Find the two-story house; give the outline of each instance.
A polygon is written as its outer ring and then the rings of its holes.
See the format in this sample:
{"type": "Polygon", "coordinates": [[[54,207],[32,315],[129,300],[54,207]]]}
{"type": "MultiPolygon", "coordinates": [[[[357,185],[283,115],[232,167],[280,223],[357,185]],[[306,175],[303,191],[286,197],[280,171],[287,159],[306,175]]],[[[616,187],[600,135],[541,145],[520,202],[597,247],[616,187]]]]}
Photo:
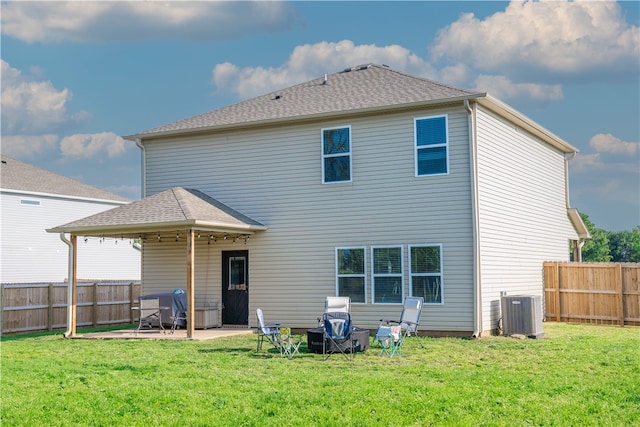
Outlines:
{"type": "Polygon", "coordinates": [[[507,105],[484,93],[459,88],[371,64],[355,67],[196,116],[125,137],[142,148],[144,200],[50,230],[80,235],[140,237],[143,241],[143,289],[146,294],[186,287],[189,311],[193,314],[195,301],[216,301],[223,307],[222,324],[255,326],[255,308],[262,308],[269,317],[295,328],[315,327],[327,295],[351,296],[354,325],[374,329],[381,318],[398,318],[403,299],[410,294],[426,299],[420,329],[423,333],[477,336],[496,330],[500,317],[500,293],[543,295],[542,268],[543,260],[568,260],[571,241],[578,250],[588,234],[576,210],[569,206],[567,168],[577,149],[507,105]]]}

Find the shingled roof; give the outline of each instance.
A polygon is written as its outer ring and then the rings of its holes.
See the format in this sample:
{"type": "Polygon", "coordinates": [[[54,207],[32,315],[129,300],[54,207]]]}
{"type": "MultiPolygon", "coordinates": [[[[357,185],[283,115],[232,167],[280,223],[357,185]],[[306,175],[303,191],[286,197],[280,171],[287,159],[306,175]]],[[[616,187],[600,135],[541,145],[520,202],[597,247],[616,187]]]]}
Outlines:
{"type": "Polygon", "coordinates": [[[137,201],[46,230],[50,232],[63,232],[81,235],[115,235],[126,234],[135,236],[139,234],[172,230],[180,230],[190,228],[209,231],[236,233],[250,233],[254,231],[267,229],[264,225],[227,206],[210,196],[198,190],[175,187],[137,201]]]}
{"type": "Polygon", "coordinates": [[[351,68],[290,87],[192,117],[125,137],[127,139],[141,138],[250,124],[256,124],[317,117],[329,115],[401,108],[413,105],[419,105],[482,97],[484,93],[463,89],[393,70],[386,66],[369,64],[351,68]]]}
{"type": "Polygon", "coordinates": [[[0,173],[0,187],[4,190],[11,190],[15,192],[34,193],[56,195],[74,198],[90,199],[123,202],[130,202],[131,200],[110,192],[78,181],[32,165],[27,164],[6,156],[1,156],[0,173]]]}

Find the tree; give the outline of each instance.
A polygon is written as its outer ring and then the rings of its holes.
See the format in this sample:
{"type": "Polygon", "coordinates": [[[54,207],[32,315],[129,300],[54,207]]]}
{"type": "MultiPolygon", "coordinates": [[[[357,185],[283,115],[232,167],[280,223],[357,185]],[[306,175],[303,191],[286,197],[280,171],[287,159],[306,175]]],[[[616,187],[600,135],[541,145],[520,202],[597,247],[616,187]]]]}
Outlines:
{"type": "Polygon", "coordinates": [[[580,213],[582,219],[591,235],[591,239],[587,239],[582,249],[582,262],[610,262],[612,258],[609,245],[609,240],[606,231],[596,227],[589,219],[588,214],[580,213]]]}
{"type": "Polygon", "coordinates": [[[609,242],[610,251],[613,262],[640,262],[640,226],[636,226],[633,231],[608,232],[607,235],[609,242]]]}

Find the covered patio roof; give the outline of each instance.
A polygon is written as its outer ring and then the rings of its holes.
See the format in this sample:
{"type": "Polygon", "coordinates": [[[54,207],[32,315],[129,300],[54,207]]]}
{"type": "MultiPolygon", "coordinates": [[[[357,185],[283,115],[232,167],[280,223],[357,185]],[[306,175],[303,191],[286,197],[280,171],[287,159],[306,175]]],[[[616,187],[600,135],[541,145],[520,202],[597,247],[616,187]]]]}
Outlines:
{"type": "Polygon", "coordinates": [[[143,238],[148,234],[159,234],[189,229],[214,233],[247,234],[268,229],[264,225],[229,207],[199,190],[174,187],[146,198],[46,230],[52,233],[68,233],[73,235],[124,238],[143,238]]]}
{"type": "Polygon", "coordinates": [[[64,337],[75,337],[77,322],[76,314],[77,310],[77,236],[87,236],[134,239],[161,238],[166,235],[178,237],[181,231],[186,237],[186,259],[187,269],[186,280],[187,312],[187,325],[186,334],[188,339],[194,338],[194,278],[195,250],[194,239],[195,233],[205,233],[211,236],[247,236],[257,231],[267,230],[266,226],[233,209],[199,190],[174,187],[146,198],[46,230],[52,233],[59,233],[62,240],[69,245],[69,261],[68,330],[64,337]],[[64,237],[65,233],[70,235],[69,241],[64,237]]]}

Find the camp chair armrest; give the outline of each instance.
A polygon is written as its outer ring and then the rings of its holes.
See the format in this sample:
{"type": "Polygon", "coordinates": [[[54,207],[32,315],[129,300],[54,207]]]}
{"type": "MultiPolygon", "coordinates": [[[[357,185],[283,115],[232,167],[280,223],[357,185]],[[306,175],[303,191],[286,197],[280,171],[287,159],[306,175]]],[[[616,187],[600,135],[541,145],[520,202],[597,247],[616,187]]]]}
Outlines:
{"type": "Polygon", "coordinates": [[[265,325],[265,327],[269,328],[270,327],[278,327],[283,323],[278,322],[276,323],[270,323],[265,325]]]}

